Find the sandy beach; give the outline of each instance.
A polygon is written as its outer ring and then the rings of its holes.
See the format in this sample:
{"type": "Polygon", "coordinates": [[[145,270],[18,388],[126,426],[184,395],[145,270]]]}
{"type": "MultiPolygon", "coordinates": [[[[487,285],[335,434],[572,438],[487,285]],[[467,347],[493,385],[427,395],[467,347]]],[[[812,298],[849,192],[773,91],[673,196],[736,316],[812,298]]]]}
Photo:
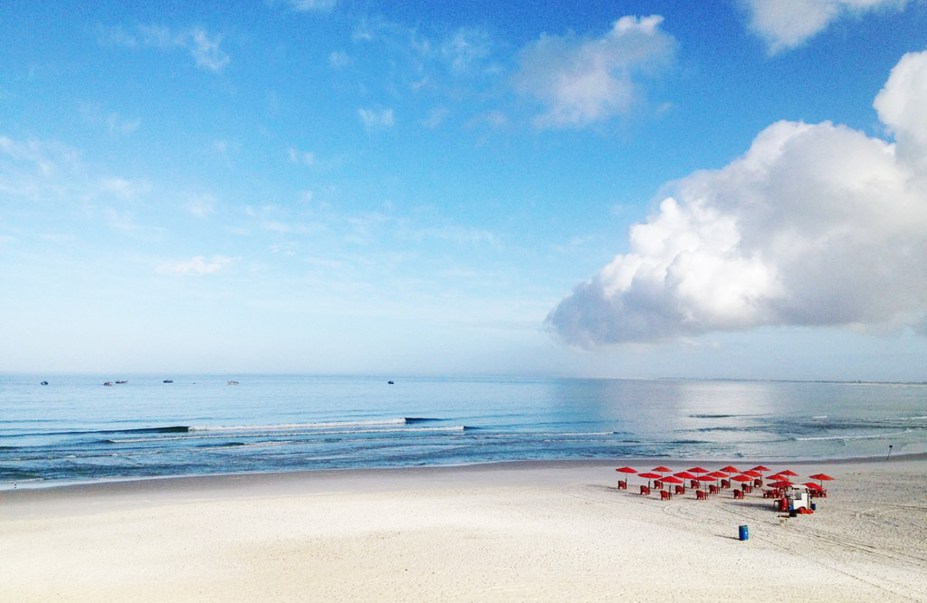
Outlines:
{"type": "MultiPolygon", "coordinates": [[[[788,518],[773,510],[771,501],[755,494],[740,502],[729,492],[698,502],[691,491],[668,502],[640,496],[634,475],[628,492],[616,489],[618,462],[521,463],[452,468],[328,472],[170,479],[0,492],[0,600],[7,601],[246,601],[495,601],[718,600],[927,601],[927,458],[920,456],[859,461],[770,464],[775,469],[792,468],[803,476],[822,471],[836,477],[813,515],[788,518]],[[748,525],[749,540],[738,540],[739,525],[748,525]]],[[[677,471],[697,463],[660,460],[677,471]]],[[[648,470],[655,461],[626,461],[648,470]]]]}

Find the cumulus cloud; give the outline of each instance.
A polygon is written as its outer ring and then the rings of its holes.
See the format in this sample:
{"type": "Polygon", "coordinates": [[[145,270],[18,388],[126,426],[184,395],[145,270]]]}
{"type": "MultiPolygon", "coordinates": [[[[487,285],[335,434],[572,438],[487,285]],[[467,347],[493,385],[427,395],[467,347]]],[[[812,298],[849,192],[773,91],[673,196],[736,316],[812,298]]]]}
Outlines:
{"type": "Polygon", "coordinates": [[[882,123],[894,133],[895,141],[886,141],[831,122],[815,124],[781,121],[761,131],[745,154],[720,170],[697,172],[674,184],[674,195],[662,201],[647,221],[630,228],[630,252],[617,256],[591,280],[578,286],[548,317],[548,324],[568,342],[585,346],[632,341],[650,341],[711,332],[774,325],[829,325],[884,329],[921,324],[927,311],[927,80],[927,52],[906,55],[895,68],[874,103],[882,123]]]}
{"type": "Polygon", "coordinates": [[[210,259],[200,256],[196,256],[187,260],[173,261],[164,262],[155,267],[155,271],[160,274],[172,276],[196,276],[214,274],[219,272],[229,267],[233,262],[232,258],[218,255],[210,259]]]}
{"type": "Polygon", "coordinates": [[[534,122],[539,127],[562,128],[584,126],[628,111],[642,97],[641,77],[670,62],[674,53],[675,39],[660,29],[663,18],[655,15],[641,18],[627,16],[619,19],[605,35],[594,39],[578,38],[574,35],[560,36],[545,35],[522,50],[516,84],[520,91],[540,101],[547,108],[534,122]]]}
{"type": "Polygon", "coordinates": [[[796,47],[825,29],[833,21],[844,16],[853,15],[858,16],[876,10],[901,10],[908,0],[794,0],[782,1],[756,0],[743,0],[750,16],[750,28],[766,41],[769,53],[773,54],[796,47]]]}

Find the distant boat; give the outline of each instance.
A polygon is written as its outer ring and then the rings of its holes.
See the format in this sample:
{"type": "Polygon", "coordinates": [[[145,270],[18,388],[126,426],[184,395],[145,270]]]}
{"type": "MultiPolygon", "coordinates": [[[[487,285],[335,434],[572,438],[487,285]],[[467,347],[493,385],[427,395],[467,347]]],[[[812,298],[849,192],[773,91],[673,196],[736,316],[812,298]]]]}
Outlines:
{"type": "Polygon", "coordinates": [[[112,381],[108,381],[103,383],[104,386],[113,386],[113,382],[112,381]]]}
{"type": "Polygon", "coordinates": [[[125,380],[118,380],[114,382],[117,384],[125,384],[129,381],[125,380]]]}
{"type": "Polygon", "coordinates": [[[167,379],[163,380],[163,383],[168,384],[174,383],[173,382],[173,380],[167,379]]]}
{"type": "Polygon", "coordinates": [[[238,381],[234,380],[228,380],[227,383],[229,385],[238,385],[239,383],[238,381]]]}
{"type": "Polygon", "coordinates": [[[394,381],[390,380],[387,383],[387,384],[392,385],[394,384],[394,381]]]}
{"type": "Polygon", "coordinates": [[[44,380],[39,384],[43,385],[47,385],[49,384],[48,381],[44,381],[44,380]]]}

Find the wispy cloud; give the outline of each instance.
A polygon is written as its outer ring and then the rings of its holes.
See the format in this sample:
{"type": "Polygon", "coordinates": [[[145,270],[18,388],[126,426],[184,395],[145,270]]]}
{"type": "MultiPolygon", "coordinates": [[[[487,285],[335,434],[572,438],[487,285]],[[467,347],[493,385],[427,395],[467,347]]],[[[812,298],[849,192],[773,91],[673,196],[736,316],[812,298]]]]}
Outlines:
{"type": "Polygon", "coordinates": [[[193,58],[198,68],[214,72],[222,71],[231,61],[229,56],[221,47],[222,35],[209,32],[200,26],[186,29],[177,29],[156,25],[139,25],[133,30],[128,31],[119,26],[101,30],[101,43],[131,48],[147,47],[156,48],[163,51],[184,50],[193,58]]]}
{"type": "Polygon", "coordinates": [[[188,212],[192,215],[198,218],[206,218],[214,214],[216,210],[217,200],[213,194],[209,193],[200,193],[190,197],[185,206],[188,212]]]}
{"type": "Polygon", "coordinates": [[[155,272],[159,274],[171,276],[198,276],[215,274],[227,269],[233,264],[233,259],[222,255],[216,255],[209,259],[203,256],[196,256],[187,260],[171,261],[162,262],[155,267],[155,272]]]}
{"type": "Polygon", "coordinates": [[[310,167],[315,165],[316,159],[314,153],[297,149],[294,147],[289,147],[288,153],[289,161],[292,163],[308,166],[310,167]]]}
{"type": "Polygon", "coordinates": [[[352,63],[352,59],[345,51],[332,51],[329,56],[329,65],[334,69],[343,69],[352,63]]]}
{"type": "Polygon", "coordinates": [[[384,109],[362,108],[358,110],[358,115],[366,130],[382,130],[391,128],[394,124],[394,114],[392,109],[384,109]]]}
{"type": "Polygon", "coordinates": [[[927,311],[927,145],[927,52],[906,55],[894,70],[874,103],[882,121],[895,135],[895,144],[831,123],[810,124],[782,121],[760,132],[747,153],[720,170],[695,173],[675,184],[676,195],[664,200],[650,219],[630,230],[630,252],[616,257],[590,281],[580,285],[548,317],[549,324],[567,341],[586,346],[619,342],[655,340],[719,331],[781,325],[829,325],[879,329],[921,324],[927,311]]]}
{"type": "Polygon", "coordinates": [[[17,199],[38,202],[64,201],[74,203],[104,200],[128,200],[135,199],[151,190],[150,184],[143,180],[134,180],[113,175],[92,173],[82,164],[80,152],[75,148],[53,141],[45,141],[37,139],[21,140],[0,136],[0,192],[17,199]]]}
{"type": "Polygon", "coordinates": [[[111,136],[124,136],[129,135],[137,131],[141,124],[141,120],[137,118],[127,118],[116,112],[110,112],[106,113],[100,105],[95,103],[85,102],[80,104],[79,110],[82,117],[88,124],[104,126],[111,136]]]}
{"type": "Polygon", "coordinates": [[[292,10],[299,12],[331,12],[337,5],[337,0],[289,0],[288,4],[292,10]]]}
{"type": "Polygon", "coordinates": [[[771,55],[797,47],[824,30],[835,20],[848,16],[858,17],[877,10],[901,10],[907,4],[907,0],[791,0],[787,2],[763,0],[742,0],[749,14],[751,29],[764,40],[771,55]]]}
{"type": "Polygon", "coordinates": [[[519,91],[536,99],[544,105],[545,111],[535,119],[535,125],[544,128],[582,127],[626,112],[642,98],[641,77],[670,62],[674,53],[675,39],[661,30],[662,16],[621,17],[604,36],[596,38],[579,38],[573,35],[559,36],[545,35],[522,50],[516,84],[519,91]]]}
{"type": "Polygon", "coordinates": [[[454,32],[440,44],[438,54],[448,67],[452,73],[459,75],[468,73],[475,69],[482,69],[485,61],[491,57],[493,45],[490,36],[483,30],[475,28],[460,28],[454,32]]]}
{"type": "Polygon", "coordinates": [[[449,109],[446,107],[434,107],[429,113],[427,117],[420,122],[421,124],[430,129],[434,129],[438,127],[443,123],[450,113],[449,109]]]}

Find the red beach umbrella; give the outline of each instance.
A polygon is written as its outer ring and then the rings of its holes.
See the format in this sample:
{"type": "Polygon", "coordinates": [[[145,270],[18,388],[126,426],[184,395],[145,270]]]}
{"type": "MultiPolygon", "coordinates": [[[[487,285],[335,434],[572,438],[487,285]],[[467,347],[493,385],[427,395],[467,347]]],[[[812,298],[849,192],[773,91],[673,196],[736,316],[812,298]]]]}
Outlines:
{"type": "Polygon", "coordinates": [[[803,485],[813,491],[819,491],[823,489],[822,486],[818,485],[817,483],[811,482],[807,482],[803,484],[803,485]]]}
{"type": "Polygon", "coordinates": [[[726,473],[718,471],[705,474],[704,477],[709,478],[716,480],[716,485],[720,485],[720,480],[729,477],[726,473]]]}
{"type": "Polygon", "coordinates": [[[790,477],[794,477],[798,476],[798,474],[789,469],[788,469],[778,473],[777,475],[787,476],[790,477]]]}
{"type": "Polygon", "coordinates": [[[741,473],[741,471],[735,467],[731,465],[729,465],[720,469],[720,471],[730,474],[735,473],[741,473]]]}
{"type": "MultiPolygon", "coordinates": [[[[630,474],[634,474],[638,472],[632,468],[627,466],[623,466],[616,469],[616,471],[626,474],[624,485],[626,489],[628,479],[630,474]]],[[[619,483],[619,489],[621,486],[619,481],[619,483]]]]}
{"type": "Polygon", "coordinates": [[[743,475],[748,476],[754,478],[762,478],[762,474],[758,471],[754,470],[748,470],[743,472],[743,475]]]}
{"type": "Polygon", "coordinates": [[[709,472],[708,470],[698,466],[691,468],[688,469],[689,472],[697,474],[704,474],[709,472]]]}
{"type": "Polygon", "coordinates": [[[752,468],[751,467],[751,471],[763,472],[767,472],[771,470],[767,467],[763,465],[758,465],[752,468]]]}
{"type": "Polygon", "coordinates": [[[701,484],[706,484],[716,480],[718,478],[716,478],[710,474],[706,473],[706,474],[700,476],[696,478],[701,484]]]}
{"type": "Polygon", "coordinates": [[[652,469],[652,471],[656,472],[663,473],[671,472],[673,470],[671,468],[664,466],[661,465],[652,469]]]}
{"type": "Polygon", "coordinates": [[[753,478],[749,476],[744,474],[742,474],[731,477],[732,480],[743,483],[750,482],[752,482],[753,478]]]}
{"type": "Polygon", "coordinates": [[[683,479],[697,479],[696,475],[687,471],[681,471],[683,472],[679,472],[672,474],[676,477],[683,479]]]}
{"type": "Polygon", "coordinates": [[[648,480],[648,489],[651,484],[651,480],[656,479],[661,479],[662,477],[659,473],[647,472],[645,473],[640,473],[638,477],[644,478],[648,480]]]}
{"type": "Polygon", "coordinates": [[[823,481],[830,481],[834,479],[834,478],[826,474],[822,473],[812,475],[808,476],[812,479],[816,479],[819,480],[821,489],[823,489],[823,481]]]}
{"type": "Polygon", "coordinates": [[[770,486],[776,488],[787,488],[793,486],[793,482],[786,479],[781,479],[770,484],[770,486]]]}
{"type": "Polygon", "coordinates": [[[662,483],[675,484],[684,484],[684,481],[678,477],[672,475],[661,478],[662,483]]]}

